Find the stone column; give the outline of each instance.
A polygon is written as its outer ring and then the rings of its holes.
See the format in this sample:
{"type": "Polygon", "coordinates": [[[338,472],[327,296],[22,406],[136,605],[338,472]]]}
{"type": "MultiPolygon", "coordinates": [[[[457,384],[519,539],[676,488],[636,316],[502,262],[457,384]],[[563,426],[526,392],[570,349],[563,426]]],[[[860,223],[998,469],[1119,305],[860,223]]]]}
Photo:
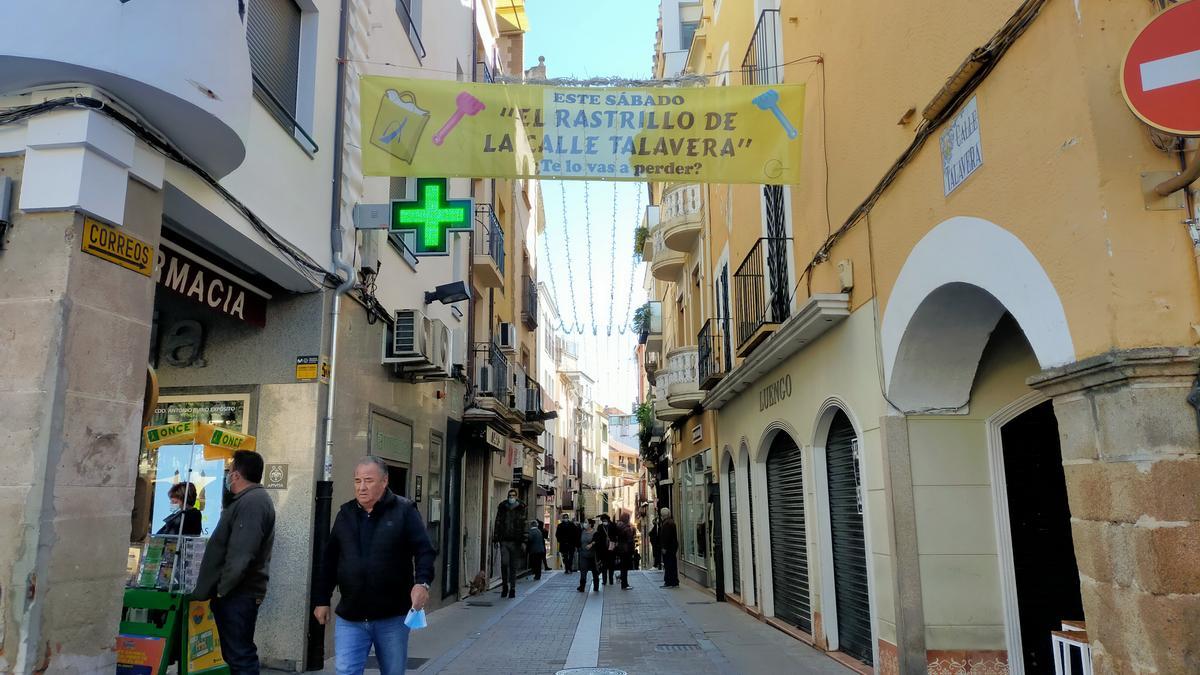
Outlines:
{"type": "Polygon", "coordinates": [[[1200,350],[1193,348],[1151,348],[1112,352],[1041,373],[1029,383],[1052,397],[1058,422],[1087,629],[1096,673],[1154,672],[1167,673],[1200,672],[1200,439],[1197,410],[1187,399],[1196,388],[1200,350]]]}
{"type": "Polygon", "coordinates": [[[0,252],[0,446],[0,593],[0,672],[112,672],[130,529],[154,291],[151,278],[81,251],[84,211],[120,225],[118,229],[157,247],[162,213],[161,180],[163,161],[122,127],[97,112],[68,109],[37,116],[9,133],[23,134],[23,152],[0,158],[0,174],[15,178],[13,225],[6,249],[0,252]]]}

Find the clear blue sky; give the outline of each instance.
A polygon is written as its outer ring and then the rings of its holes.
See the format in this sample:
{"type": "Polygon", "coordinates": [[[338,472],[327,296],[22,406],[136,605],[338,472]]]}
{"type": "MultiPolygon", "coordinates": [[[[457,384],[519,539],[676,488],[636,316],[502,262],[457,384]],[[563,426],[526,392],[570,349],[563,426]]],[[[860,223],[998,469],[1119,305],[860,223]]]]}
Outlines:
{"type": "MultiPolygon", "coordinates": [[[[643,265],[634,265],[632,257],[633,229],[642,222],[637,202],[645,211],[645,183],[619,183],[616,189],[616,236],[614,241],[614,184],[592,181],[587,187],[580,181],[543,181],[547,226],[537,249],[539,277],[552,286],[568,329],[574,333],[582,323],[583,333],[568,336],[580,342],[582,368],[597,380],[596,395],[598,402],[628,411],[636,393],[637,370],[632,356],[636,341],[630,332],[620,336],[618,329],[628,323],[632,309],[644,302],[643,265]],[[612,336],[608,336],[610,312],[612,317],[612,336]],[[568,205],[563,208],[563,187],[568,205]],[[598,334],[593,336],[593,320],[598,334]],[[590,260],[591,284],[588,278],[590,260]]],[[[527,0],[526,9],[530,27],[525,36],[526,69],[538,64],[538,56],[546,57],[547,77],[650,77],[658,14],[657,0],[527,0]]]]}

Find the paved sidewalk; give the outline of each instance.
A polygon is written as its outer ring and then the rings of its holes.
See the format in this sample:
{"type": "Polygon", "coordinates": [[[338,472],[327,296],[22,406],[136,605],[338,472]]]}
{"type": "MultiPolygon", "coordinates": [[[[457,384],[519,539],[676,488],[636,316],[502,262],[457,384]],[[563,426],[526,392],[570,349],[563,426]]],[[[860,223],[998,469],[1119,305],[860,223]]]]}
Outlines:
{"type": "MultiPolygon", "coordinates": [[[[633,675],[774,675],[798,673],[845,675],[852,672],[827,656],[754,619],[733,605],[715,602],[711,595],[695,587],[661,589],[662,573],[651,570],[630,572],[631,590],[623,591],[618,586],[602,586],[599,594],[577,592],[578,576],[557,572],[547,573],[541,581],[520,580],[517,599],[503,599],[494,591],[442,608],[429,615],[429,628],[413,633],[410,643],[410,673],[457,675],[551,675],[566,667],[592,666],[617,669],[633,675]],[[600,625],[599,636],[590,626],[600,625]]],[[[334,673],[331,660],[323,673],[334,673]]],[[[367,675],[376,675],[378,670],[367,669],[367,675]]]]}

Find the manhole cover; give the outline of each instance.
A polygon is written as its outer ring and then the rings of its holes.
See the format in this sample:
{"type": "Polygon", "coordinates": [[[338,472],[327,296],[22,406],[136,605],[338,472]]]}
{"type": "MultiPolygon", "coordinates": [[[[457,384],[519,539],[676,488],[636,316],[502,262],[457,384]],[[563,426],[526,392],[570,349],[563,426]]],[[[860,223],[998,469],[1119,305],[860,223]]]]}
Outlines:
{"type": "Polygon", "coordinates": [[[700,645],[695,643],[689,643],[685,644],[660,644],[656,645],[655,650],[657,652],[680,652],[691,651],[700,649],[700,645]]]}
{"type": "Polygon", "coordinates": [[[613,668],[591,667],[583,667],[579,668],[572,668],[557,671],[556,675],[628,675],[625,671],[613,668]]]}

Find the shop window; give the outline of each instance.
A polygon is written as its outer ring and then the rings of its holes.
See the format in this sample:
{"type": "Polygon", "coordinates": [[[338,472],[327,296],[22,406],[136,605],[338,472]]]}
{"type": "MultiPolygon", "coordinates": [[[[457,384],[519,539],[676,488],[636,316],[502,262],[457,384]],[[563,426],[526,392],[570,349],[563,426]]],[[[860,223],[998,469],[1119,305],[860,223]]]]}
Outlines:
{"type": "MultiPolygon", "coordinates": [[[[222,509],[225,459],[205,460],[203,445],[183,444],[140,449],[132,518],[131,543],[143,543],[148,535],[159,530],[170,513],[171,502],[167,492],[177,483],[191,483],[196,493],[195,508],[201,512],[201,536],[207,537],[215,530],[222,509]]],[[[249,416],[250,394],[223,394],[192,396],[162,396],[156,406],[149,426],[156,426],[189,421],[194,421],[245,433],[249,416]]]]}

